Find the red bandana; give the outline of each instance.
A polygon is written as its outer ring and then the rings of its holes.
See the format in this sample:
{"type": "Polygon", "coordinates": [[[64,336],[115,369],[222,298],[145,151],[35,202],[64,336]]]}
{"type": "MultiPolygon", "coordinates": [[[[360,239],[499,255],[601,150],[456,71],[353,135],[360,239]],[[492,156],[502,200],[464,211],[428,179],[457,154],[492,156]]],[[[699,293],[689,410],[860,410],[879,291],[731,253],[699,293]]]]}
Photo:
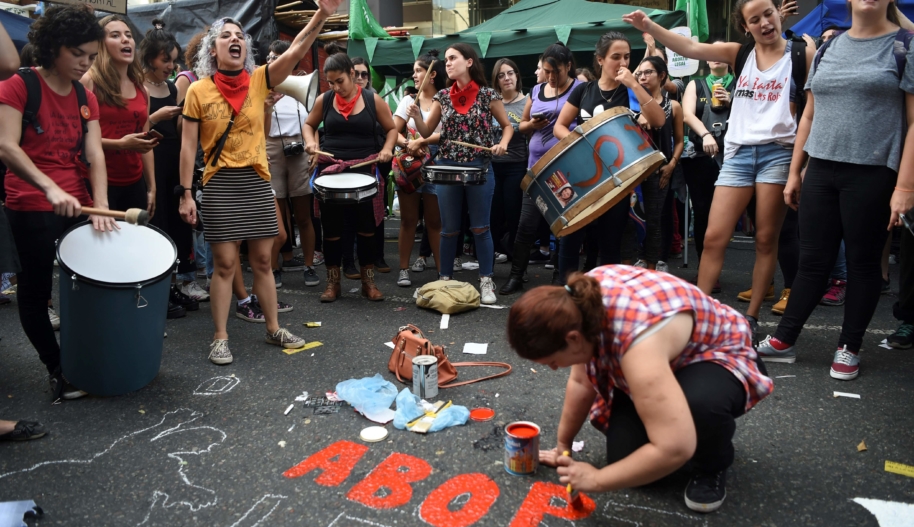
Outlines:
{"type": "Polygon", "coordinates": [[[476,100],[479,91],[479,87],[474,81],[470,81],[463,89],[459,89],[456,82],[451,85],[449,94],[452,105],[457,112],[462,115],[466,115],[476,100]]]}
{"type": "Polygon", "coordinates": [[[356,104],[362,95],[362,90],[361,86],[357,86],[357,94],[352,100],[347,102],[339,93],[335,93],[335,99],[339,113],[348,121],[348,117],[353,111],[356,104]]]}
{"type": "Polygon", "coordinates": [[[226,100],[231,106],[236,114],[240,114],[244,102],[248,93],[250,81],[250,76],[246,70],[242,70],[240,74],[233,76],[228,75],[218,72],[213,76],[214,81],[219,91],[226,100]]]}

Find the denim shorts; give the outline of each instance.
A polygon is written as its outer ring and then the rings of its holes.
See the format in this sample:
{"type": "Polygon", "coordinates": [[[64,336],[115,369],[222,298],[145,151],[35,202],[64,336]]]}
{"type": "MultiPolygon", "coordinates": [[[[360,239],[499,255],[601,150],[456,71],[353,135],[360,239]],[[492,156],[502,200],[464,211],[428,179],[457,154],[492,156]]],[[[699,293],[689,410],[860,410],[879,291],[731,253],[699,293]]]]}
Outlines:
{"type": "Polygon", "coordinates": [[[715,185],[727,187],[751,187],[758,183],[786,185],[793,152],[793,146],[785,146],[774,143],[770,143],[762,145],[744,145],[740,146],[734,156],[724,162],[715,185]]]}

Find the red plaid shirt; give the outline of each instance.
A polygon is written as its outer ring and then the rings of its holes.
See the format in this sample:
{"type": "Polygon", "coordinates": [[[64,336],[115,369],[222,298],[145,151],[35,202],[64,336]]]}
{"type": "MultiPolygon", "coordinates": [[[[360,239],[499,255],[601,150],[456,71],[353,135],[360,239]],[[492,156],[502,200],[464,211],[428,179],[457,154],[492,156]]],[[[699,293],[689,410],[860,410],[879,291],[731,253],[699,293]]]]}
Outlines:
{"type": "Polygon", "coordinates": [[[670,363],[673,371],[698,362],[710,361],[725,367],[743,384],[747,394],[745,410],[747,411],[773,391],[773,381],[759,371],[755,362],[757,356],[751,341],[751,332],[747,321],[739,312],[702,293],[698,288],[672,275],[636,267],[611,265],[592,270],[587,274],[600,282],[607,317],[597,356],[587,366],[588,377],[598,393],[590,412],[591,423],[604,433],[608,428],[610,417],[613,389],[617,388],[631,395],[621,367],[622,357],[639,335],[662,320],[679,312],[692,311],[695,321],[692,338],[679,357],[670,363]]]}

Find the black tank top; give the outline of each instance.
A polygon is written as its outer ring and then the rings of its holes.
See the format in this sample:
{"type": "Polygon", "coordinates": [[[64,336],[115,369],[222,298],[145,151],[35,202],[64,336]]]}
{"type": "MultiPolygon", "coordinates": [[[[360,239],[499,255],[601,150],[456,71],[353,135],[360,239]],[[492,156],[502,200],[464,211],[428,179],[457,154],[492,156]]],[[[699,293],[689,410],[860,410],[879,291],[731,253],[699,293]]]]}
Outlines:
{"type": "Polygon", "coordinates": [[[323,116],[324,130],[322,150],[334,154],[336,158],[343,160],[361,159],[378,153],[380,149],[376,134],[376,120],[375,102],[372,94],[361,91],[365,108],[357,114],[350,114],[348,121],[333,107],[334,92],[330,90],[323,95],[323,116]]]}

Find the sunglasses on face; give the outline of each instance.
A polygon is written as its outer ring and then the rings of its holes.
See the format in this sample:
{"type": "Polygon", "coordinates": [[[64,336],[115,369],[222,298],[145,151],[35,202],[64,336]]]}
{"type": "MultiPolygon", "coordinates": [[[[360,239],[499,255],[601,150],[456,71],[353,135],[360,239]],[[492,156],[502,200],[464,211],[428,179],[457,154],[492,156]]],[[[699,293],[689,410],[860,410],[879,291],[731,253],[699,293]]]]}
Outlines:
{"type": "Polygon", "coordinates": [[[278,55],[271,53],[267,55],[266,60],[268,62],[270,62],[279,58],[279,55],[278,55]]]}
{"type": "Polygon", "coordinates": [[[513,70],[508,70],[510,71],[498,73],[496,77],[497,79],[498,80],[502,80],[507,77],[515,77],[517,73],[513,70]]]}
{"type": "Polygon", "coordinates": [[[365,79],[369,79],[370,77],[370,72],[366,71],[357,71],[359,70],[355,71],[355,77],[358,78],[365,79]]]}

